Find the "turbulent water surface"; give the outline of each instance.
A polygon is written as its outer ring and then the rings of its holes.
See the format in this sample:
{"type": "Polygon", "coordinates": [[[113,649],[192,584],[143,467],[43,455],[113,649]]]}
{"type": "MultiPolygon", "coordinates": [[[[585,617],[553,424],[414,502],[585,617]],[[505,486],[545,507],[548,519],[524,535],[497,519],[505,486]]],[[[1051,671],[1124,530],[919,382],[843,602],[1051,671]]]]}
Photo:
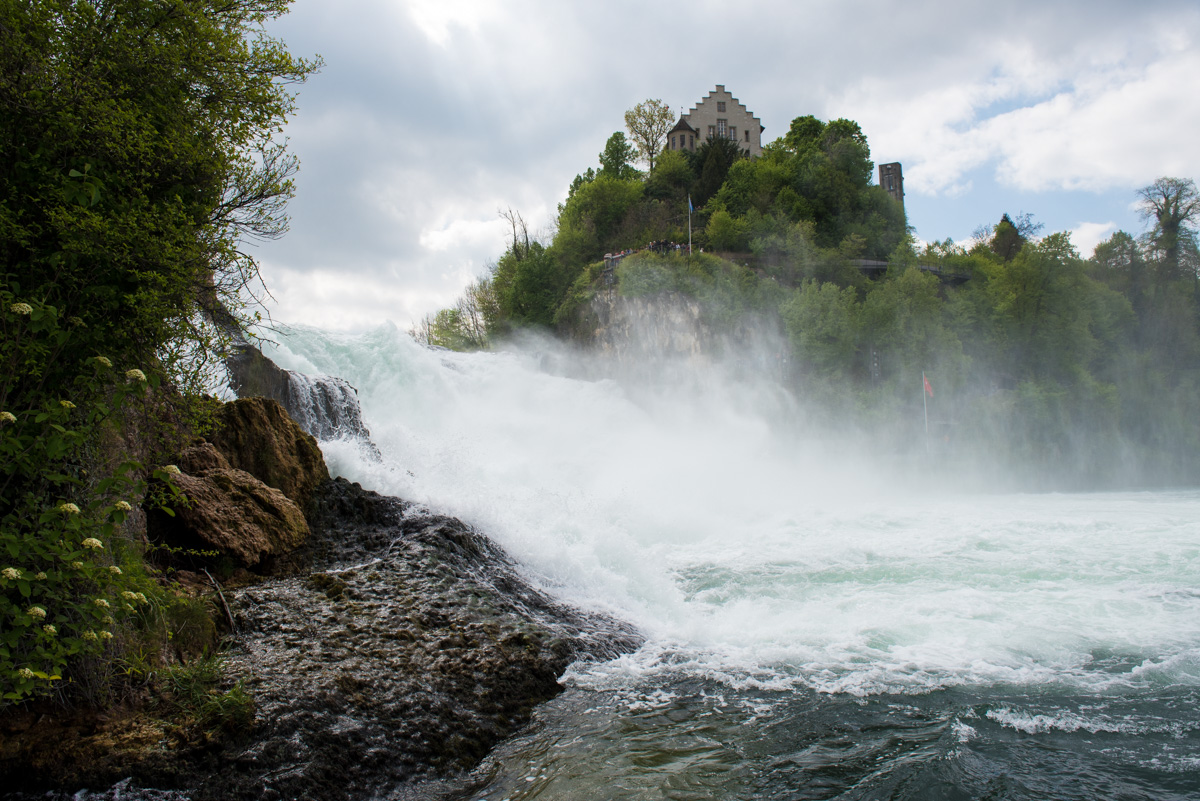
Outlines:
{"type": "Polygon", "coordinates": [[[568,691],[540,709],[535,727],[497,749],[477,772],[477,785],[462,799],[821,798],[1197,798],[1200,787],[1200,491],[1083,494],[1003,494],[947,489],[926,463],[868,458],[844,439],[805,433],[805,413],[769,382],[718,369],[639,371],[646,384],[595,378],[599,372],[551,350],[467,355],[425,350],[391,327],[344,337],[294,328],[271,356],[287,368],[343,376],[359,389],[363,415],[383,458],[349,440],[321,443],[332,469],[365,485],[463,517],[500,542],[543,588],[580,606],[612,612],[637,624],[648,638],[642,650],[609,663],[574,666],[564,678],[568,691]]]}

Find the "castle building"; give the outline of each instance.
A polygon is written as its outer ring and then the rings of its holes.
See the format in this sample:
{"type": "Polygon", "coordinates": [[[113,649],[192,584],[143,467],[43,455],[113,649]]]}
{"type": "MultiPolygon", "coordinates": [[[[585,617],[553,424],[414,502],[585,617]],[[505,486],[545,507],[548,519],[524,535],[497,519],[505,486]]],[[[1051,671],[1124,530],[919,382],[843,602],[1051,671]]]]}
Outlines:
{"type": "Polygon", "coordinates": [[[890,163],[880,164],[878,168],[879,178],[879,186],[885,189],[893,198],[903,206],[904,202],[903,178],[900,161],[890,163]]]}
{"type": "Polygon", "coordinates": [[[745,155],[754,158],[762,154],[762,133],[765,129],[759,120],[722,85],[717,86],[687,113],[682,115],[679,121],[667,135],[667,149],[695,151],[706,139],[726,138],[737,142],[745,155]]]}

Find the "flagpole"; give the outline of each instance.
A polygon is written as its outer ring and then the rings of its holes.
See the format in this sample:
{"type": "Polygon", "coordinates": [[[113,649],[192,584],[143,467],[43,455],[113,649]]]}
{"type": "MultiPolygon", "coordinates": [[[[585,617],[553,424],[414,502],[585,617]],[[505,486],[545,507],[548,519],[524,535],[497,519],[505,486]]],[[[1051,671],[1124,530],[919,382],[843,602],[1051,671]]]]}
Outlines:
{"type": "Polygon", "coordinates": [[[926,437],[924,441],[927,457],[929,453],[929,446],[928,407],[929,385],[924,371],[922,371],[922,392],[925,422],[925,429],[926,437]]]}
{"type": "Polygon", "coordinates": [[[927,436],[929,432],[928,423],[928,409],[927,405],[928,391],[926,388],[928,384],[924,371],[922,373],[922,393],[924,409],[925,425],[925,432],[927,436]]]}

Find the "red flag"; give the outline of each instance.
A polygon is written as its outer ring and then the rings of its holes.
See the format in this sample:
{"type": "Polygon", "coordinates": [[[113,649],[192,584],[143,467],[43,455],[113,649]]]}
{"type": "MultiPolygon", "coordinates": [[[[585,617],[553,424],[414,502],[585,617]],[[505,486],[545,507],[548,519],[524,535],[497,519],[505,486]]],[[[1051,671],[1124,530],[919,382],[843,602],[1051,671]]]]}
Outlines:
{"type": "Polygon", "coordinates": [[[930,383],[923,373],[923,379],[924,389],[928,396],[932,398],[934,394],[930,383]]]}

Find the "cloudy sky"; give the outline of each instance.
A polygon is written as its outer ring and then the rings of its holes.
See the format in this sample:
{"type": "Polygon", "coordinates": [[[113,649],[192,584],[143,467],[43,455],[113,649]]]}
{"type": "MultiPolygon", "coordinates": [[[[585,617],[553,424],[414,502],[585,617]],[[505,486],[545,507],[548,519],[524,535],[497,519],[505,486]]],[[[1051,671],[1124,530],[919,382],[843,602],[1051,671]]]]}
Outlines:
{"type": "Polygon", "coordinates": [[[967,239],[977,226],[1027,211],[1050,232],[1068,230],[1084,255],[1116,228],[1138,233],[1145,228],[1134,207],[1135,190],[1164,175],[1200,179],[1200,5],[1193,0],[1054,0],[869,2],[865,0],[626,1],[509,0],[296,0],[291,13],[268,28],[299,55],[322,55],[326,67],[299,90],[299,111],[287,128],[291,149],[303,162],[286,238],[256,246],[276,320],[356,330],[391,320],[401,327],[453,301],[463,286],[503,252],[506,232],[497,210],[512,207],[546,237],[572,177],[597,163],[606,138],[623,127],[623,111],[650,97],[683,111],[721,83],[763,121],[765,143],[783,134],[797,115],[855,119],[867,134],[875,162],[903,162],[908,218],[921,240],[967,239]]]}

